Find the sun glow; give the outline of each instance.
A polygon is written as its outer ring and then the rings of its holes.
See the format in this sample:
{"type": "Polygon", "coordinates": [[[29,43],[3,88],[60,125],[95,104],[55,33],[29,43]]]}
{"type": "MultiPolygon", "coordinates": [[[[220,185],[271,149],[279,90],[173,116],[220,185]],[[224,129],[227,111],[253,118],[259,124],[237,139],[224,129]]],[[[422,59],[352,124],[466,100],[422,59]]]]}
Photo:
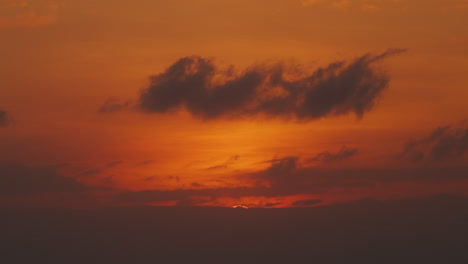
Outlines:
{"type": "Polygon", "coordinates": [[[247,206],[243,205],[235,205],[231,207],[233,208],[237,209],[235,208],[245,209],[249,209],[247,206]]]}

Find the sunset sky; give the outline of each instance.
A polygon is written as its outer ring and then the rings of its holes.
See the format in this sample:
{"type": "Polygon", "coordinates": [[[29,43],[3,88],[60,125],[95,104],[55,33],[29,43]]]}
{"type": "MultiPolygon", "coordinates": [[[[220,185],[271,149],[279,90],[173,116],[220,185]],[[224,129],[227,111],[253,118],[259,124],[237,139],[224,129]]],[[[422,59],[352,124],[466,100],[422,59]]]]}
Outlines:
{"type": "Polygon", "coordinates": [[[468,196],[468,0],[462,0],[116,0],[0,0],[0,205],[10,207],[90,207],[143,205],[192,206],[303,207],[332,204],[368,198],[388,200],[444,194],[468,196]]]}

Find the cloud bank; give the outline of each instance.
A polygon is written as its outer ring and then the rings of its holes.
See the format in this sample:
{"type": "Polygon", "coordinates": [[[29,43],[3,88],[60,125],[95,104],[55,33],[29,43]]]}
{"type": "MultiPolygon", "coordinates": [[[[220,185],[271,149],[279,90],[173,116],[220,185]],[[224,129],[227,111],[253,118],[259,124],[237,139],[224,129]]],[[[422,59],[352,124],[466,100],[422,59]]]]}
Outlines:
{"type": "Polygon", "coordinates": [[[377,99],[384,89],[388,86],[390,78],[384,73],[375,69],[375,63],[390,56],[406,51],[401,49],[390,49],[383,53],[376,55],[367,54],[349,62],[341,61],[332,63],[325,67],[317,69],[311,73],[307,73],[298,66],[287,65],[280,63],[272,65],[258,65],[250,67],[238,74],[233,68],[223,69],[219,68],[211,59],[195,56],[181,58],[162,73],[151,77],[149,87],[142,92],[138,101],[138,107],[145,112],[158,113],[166,113],[182,109],[186,110],[196,117],[207,120],[225,118],[241,118],[258,116],[292,118],[299,120],[311,120],[331,116],[338,116],[353,113],[359,118],[373,108],[377,99]]]}

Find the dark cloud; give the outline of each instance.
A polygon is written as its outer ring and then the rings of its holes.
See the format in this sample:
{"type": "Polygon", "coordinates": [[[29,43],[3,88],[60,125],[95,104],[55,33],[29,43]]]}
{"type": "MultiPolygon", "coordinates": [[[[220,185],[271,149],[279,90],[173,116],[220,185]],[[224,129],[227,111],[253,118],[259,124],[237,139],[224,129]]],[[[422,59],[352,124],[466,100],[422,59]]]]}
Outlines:
{"type": "Polygon", "coordinates": [[[245,196],[256,196],[258,195],[271,197],[273,194],[265,187],[257,187],[253,188],[245,187],[237,187],[235,188],[223,188],[201,189],[188,189],[166,190],[150,190],[131,192],[125,192],[120,194],[115,197],[115,202],[134,203],[146,203],[158,201],[177,201],[186,200],[194,196],[203,196],[215,198],[218,197],[228,197],[239,198],[245,196]]]}
{"type": "Polygon", "coordinates": [[[204,185],[200,183],[196,182],[192,182],[190,185],[193,187],[197,188],[201,188],[205,186],[204,185]]]}
{"type": "Polygon", "coordinates": [[[11,122],[11,119],[7,111],[3,110],[0,109],[0,127],[4,127],[8,126],[11,122]]]}
{"type": "Polygon", "coordinates": [[[322,200],[318,199],[313,199],[309,200],[302,200],[296,201],[292,204],[295,206],[309,206],[319,204],[323,202],[322,200]]]}
{"type": "Polygon", "coordinates": [[[271,166],[266,170],[267,174],[271,175],[272,176],[277,176],[283,174],[287,174],[291,172],[292,171],[296,170],[297,166],[297,161],[298,163],[299,158],[294,156],[289,156],[291,157],[286,157],[284,158],[271,160],[271,166]]]}
{"type": "Polygon", "coordinates": [[[54,167],[32,167],[16,165],[0,165],[0,195],[26,195],[44,193],[71,192],[79,192],[89,190],[92,188],[78,182],[74,179],[65,177],[58,173],[54,167]]]}
{"type": "Polygon", "coordinates": [[[260,207],[266,207],[264,208],[271,207],[280,205],[283,204],[279,202],[275,203],[267,203],[269,202],[261,204],[260,203],[260,207]]]}
{"type": "MultiPolygon", "coordinates": [[[[293,66],[282,64],[253,66],[240,73],[236,73],[233,68],[221,69],[214,64],[213,60],[196,56],[182,58],[168,68],[165,72],[151,77],[149,87],[141,93],[138,103],[139,108],[147,112],[160,113],[165,113],[184,108],[195,116],[204,119],[252,117],[260,115],[271,117],[293,118],[301,120],[308,120],[354,113],[360,118],[373,107],[377,98],[388,85],[390,77],[374,68],[375,63],[389,56],[404,52],[400,49],[391,49],[386,52],[378,55],[367,54],[348,63],[343,61],[333,63],[323,68],[316,69],[312,74],[305,73],[299,66],[293,66]]],[[[120,109],[120,103],[115,107],[102,108],[120,109]]]]}
{"type": "Polygon", "coordinates": [[[298,169],[297,165],[299,158],[292,156],[290,157],[286,157],[284,158],[271,160],[271,165],[265,170],[260,172],[253,175],[252,176],[253,179],[259,179],[265,181],[267,181],[271,188],[280,193],[289,193],[289,189],[295,189],[299,191],[298,187],[302,188],[301,183],[303,180],[301,175],[297,174],[298,169]]]}
{"type": "Polygon", "coordinates": [[[252,179],[267,182],[271,192],[281,195],[308,194],[315,194],[322,193],[329,189],[337,187],[344,188],[349,188],[365,186],[373,186],[377,184],[381,184],[401,182],[438,182],[464,180],[468,180],[468,167],[442,168],[413,168],[391,169],[324,169],[316,167],[299,167],[298,163],[299,157],[289,157],[287,158],[274,160],[269,168],[258,172],[248,176],[252,179]]]}
{"type": "Polygon", "coordinates": [[[178,184],[180,181],[180,177],[178,176],[174,176],[170,175],[170,176],[165,177],[170,180],[175,180],[178,184]]]}
{"type": "Polygon", "coordinates": [[[433,161],[462,160],[468,150],[468,127],[467,122],[463,122],[457,126],[446,126],[435,129],[428,137],[409,141],[405,146],[399,157],[415,162],[427,159],[433,161]]]}
{"type": "MultiPolygon", "coordinates": [[[[310,167],[305,167],[303,168],[299,166],[299,157],[292,156],[283,158],[270,160],[270,166],[264,170],[247,176],[252,180],[259,181],[269,186],[270,192],[277,196],[303,194],[316,194],[321,193],[326,189],[338,186],[342,187],[345,186],[347,187],[350,182],[347,176],[344,177],[340,175],[339,170],[331,171],[322,170],[318,168],[310,167]]],[[[354,185],[359,183],[353,182],[354,185]]]]}
{"type": "Polygon", "coordinates": [[[333,153],[327,151],[319,153],[315,156],[309,159],[308,161],[310,162],[314,162],[318,161],[326,163],[341,161],[350,158],[354,156],[358,153],[358,149],[356,148],[348,148],[344,145],[339,152],[333,153]]]}

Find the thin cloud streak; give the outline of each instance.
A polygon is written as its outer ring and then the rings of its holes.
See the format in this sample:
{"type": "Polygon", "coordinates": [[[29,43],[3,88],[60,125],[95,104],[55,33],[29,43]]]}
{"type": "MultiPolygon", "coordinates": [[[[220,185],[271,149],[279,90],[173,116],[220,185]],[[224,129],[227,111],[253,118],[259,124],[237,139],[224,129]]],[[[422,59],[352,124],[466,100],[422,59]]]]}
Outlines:
{"type": "Polygon", "coordinates": [[[316,162],[321,161],[319,162],[329,163],[342,161],[350,158],[358,154],[358,149],[356,148],[349,148],[345,146],[343,146],[338,152],[334,153],[327,151],[319,153],[315,156],[309,159],[308,158],[308,162],[316,162]]]}

